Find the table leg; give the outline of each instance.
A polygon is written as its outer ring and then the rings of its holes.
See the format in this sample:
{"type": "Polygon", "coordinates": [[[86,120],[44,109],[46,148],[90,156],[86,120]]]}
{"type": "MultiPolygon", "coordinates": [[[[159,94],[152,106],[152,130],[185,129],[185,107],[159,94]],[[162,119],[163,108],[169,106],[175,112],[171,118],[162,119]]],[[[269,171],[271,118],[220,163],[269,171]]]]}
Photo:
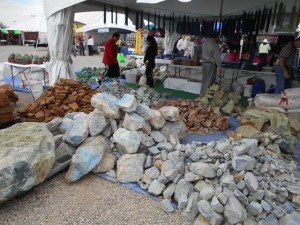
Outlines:
{"type": "Polygon", "coordinates": [[[14,88],[14,81],[13,70],[13,66],[11,64],[10,68],[11,66],[11,73],[13,86],[14,88]]]}
{"type": "Polygon", "coordinates": [[[232,75],[230,87],[230,93],[232,90],[232,88],[234,80],[235,74],[235,70],[233,70],[232,75]]]}

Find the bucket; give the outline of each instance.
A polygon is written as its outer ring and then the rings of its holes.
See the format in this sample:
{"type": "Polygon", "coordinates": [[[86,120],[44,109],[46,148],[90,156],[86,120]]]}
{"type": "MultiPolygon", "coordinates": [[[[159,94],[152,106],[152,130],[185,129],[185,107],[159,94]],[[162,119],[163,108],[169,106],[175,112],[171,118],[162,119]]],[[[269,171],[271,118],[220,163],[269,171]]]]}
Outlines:
{"type": "Polygon", "coordinates": [[[238,94],[241,94],[245,91],[244,90],[243,86],[235,86],[234,88],[234,92],[238,94]]]}
{"type": "Polygon", "coordinates": [[[35,99],[39,98],[42,94],[44,90],[43,89],[43,82],[39,81],[31,81],[30,83],[30,87],[32,94],[33,95],[35,99]]]}
{"type": "Polygon", "coordinates": [[[244,96],[247,97],[251,97],[252,89],[252,85],[244,85],[244,96]]]}

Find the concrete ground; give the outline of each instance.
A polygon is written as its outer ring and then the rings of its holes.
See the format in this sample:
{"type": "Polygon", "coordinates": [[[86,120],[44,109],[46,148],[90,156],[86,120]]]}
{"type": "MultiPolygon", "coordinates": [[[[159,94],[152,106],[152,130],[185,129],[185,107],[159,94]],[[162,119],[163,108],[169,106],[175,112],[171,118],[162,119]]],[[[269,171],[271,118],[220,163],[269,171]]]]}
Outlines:
{"type": "MultiPolygon", "coordinates": [[[[66,183],[64,179],[65,171],[34,188],[27,193],[17,197],[5,203],[0,206],[0,224],[4,224],[31,225],[35,224],[40,225],[45,224],[49,225],[68,224],[77,224],[120,225],[192,225],[193,223],[180,216],[178,211],[172,214],[168,214],[159,209],[156,201],[128,189],[124,188],[93,175],[87,175],[79,181],[70,185],[66,183]]],[[[0,46],[0,62],[5,62],[10,53],[35,54],[42,56],[48,53],[43,49],[39,49],[35,51],[33,47],[11,46],[0,46]]],[[[74,68],[80,68],[86,66],[93,66],[100,67],[102,60],[100,56],[78,56],[74,58],[74,68]]],[[[25,104],[33,101],[31,94],[17,93],[21,99],[17,104],[17,109],[21,109],[25,104]]],[[[11,73],[7,67],[3,74],[11,73]]]]}

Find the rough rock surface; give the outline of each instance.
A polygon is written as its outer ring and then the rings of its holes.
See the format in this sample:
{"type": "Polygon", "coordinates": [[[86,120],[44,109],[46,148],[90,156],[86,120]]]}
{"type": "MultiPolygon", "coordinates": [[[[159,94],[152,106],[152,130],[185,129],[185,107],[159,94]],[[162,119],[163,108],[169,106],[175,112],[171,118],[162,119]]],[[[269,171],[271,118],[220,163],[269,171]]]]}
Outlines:
{"type": "Polygon", "coordinates": [[[23,192],[28,190],[42,182],[43,182],[53,165],[55,158],[55,144],[53,136],[48,130],[45,124],[37,123],[21,123],[6,129],[0,130],[0,144],[1,142],[0,152],[0,204],[15,196],[23,192]]]}
{"type": "Polygon", "coordinates": [[[141,133],[143,132],[134,131],[130,131],[123,128],[119,128],[113,135],[113,137],[119,148],[127,153],[131,154],[132,153],[136,153],[138,150],[140,146],[143,134],[141,133]]]}
{"type": "Polygon", "coordinates": [[[121,115],[119,106],[117,106],[118,98],[115,97],[111,95],[104,93],[100,93],[95,95],[94,95],[91,100],[91,105],[96,109],[99,111],[103,112],[105,115],[105,116],[109,117],[113,119],[119,119],[121,115]]]}

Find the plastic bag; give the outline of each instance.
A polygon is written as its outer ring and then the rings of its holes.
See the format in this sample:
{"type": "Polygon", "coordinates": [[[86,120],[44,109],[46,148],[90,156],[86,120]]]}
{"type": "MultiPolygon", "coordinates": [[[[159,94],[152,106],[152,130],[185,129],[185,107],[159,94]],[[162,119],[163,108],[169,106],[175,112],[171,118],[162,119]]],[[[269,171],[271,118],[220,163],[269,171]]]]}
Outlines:
{"type": "Polygon", "coordinates": [[[140,77],[139,84],[141,86],[146,86],[147,80],[145,75],[144,75],[140,77]]]}
{"type": "Polygon", "coordinates": [[[123,53],[118,53],[117,56],[117,61],[122,64],[125,64],[125,58],[123,53]]]}

